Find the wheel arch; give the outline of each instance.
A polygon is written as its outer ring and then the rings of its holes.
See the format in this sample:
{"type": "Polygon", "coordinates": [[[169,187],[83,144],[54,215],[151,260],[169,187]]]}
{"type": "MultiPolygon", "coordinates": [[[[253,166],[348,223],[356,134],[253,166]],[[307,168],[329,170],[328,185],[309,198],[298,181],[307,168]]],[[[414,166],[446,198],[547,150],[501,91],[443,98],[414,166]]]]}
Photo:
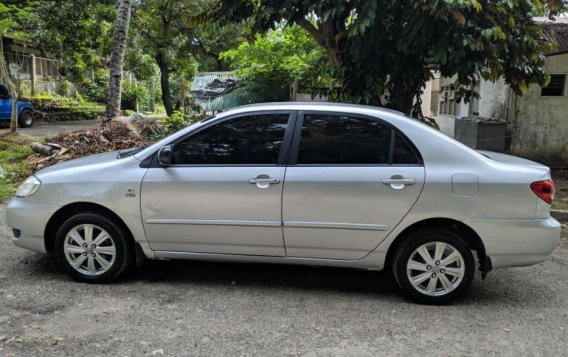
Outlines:
{"type": "Polygon", "coordinates": [[[476,251],[479,261],[480,266],[479,268],[482,273],[482,277],[485,278],[487,274],[492,268],[490,259],[487,257],[485,247],[479,235],[470,227],[464,223],[450,218],[430,218],[415,223],[409,226],[402,231],[391,244],[387,252],[385,263],[385,267],[390,267],[393,259],[399,247],[410,233],[419,230],[427,228],[440,228],[452,230],[458,234],[472,250],[476,251]]]}
{"type": "Polygon", "coordinates": [[[128,235],[128,237],[133,245],[137,246],[131,231],[124,221],[116,213],[104,206],[96,203],[88,202],[75,202],[62,207],[52,215],[47,224],[44,233],[44,242],[46,251],[50,253],[54,252],[55,248],[55,239],[58,229],[65,221],[76,213],[85,212],[93,212],[103,214],[108,216],[115,220],[124,230],[128,235]]]}
{"type": "Polygon", "coordinates": [[[34,114],[34,110],[32,108],[24,106],[19,109],[18,115],[20,115],[25,112],[27,111],[28,112],[32,113],[32,115],[34,114]]]}

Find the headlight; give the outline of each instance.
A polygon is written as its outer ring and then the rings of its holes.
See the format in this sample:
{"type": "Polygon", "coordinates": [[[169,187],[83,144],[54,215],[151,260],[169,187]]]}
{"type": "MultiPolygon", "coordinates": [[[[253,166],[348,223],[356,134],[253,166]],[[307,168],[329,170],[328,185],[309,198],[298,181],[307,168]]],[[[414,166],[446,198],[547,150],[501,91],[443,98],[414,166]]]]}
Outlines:
{"type": "Polygon", "coordinates": [[[36,192],[39,188],[41,185],[41,181],[37,178],[34,176],[30,176],[18,187],[16,192],[16,196],[21,197],[26,197],[30,196],[36,192]]]}

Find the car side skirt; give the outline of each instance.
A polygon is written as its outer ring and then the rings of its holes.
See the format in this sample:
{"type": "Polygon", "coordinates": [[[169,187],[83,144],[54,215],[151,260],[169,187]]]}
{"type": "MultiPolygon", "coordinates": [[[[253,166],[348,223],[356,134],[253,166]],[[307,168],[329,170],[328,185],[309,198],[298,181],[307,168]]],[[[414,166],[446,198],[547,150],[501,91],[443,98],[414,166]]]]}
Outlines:
{"type": "Polygon", "coordinates": [[[359,260],[348,260],[326,259],[310,258],[269,256],[247,255],[202,253],[192,252],[160,251],[154,251],[155,259],[164,260],[177,259],[207,261],[228,262],[256,263],[269,264],[289,264],[296,265],[340,267],[370,270],[381,270],[385,259],[384,252],[377,251],[371,253],[364,258],[359,260]]]}

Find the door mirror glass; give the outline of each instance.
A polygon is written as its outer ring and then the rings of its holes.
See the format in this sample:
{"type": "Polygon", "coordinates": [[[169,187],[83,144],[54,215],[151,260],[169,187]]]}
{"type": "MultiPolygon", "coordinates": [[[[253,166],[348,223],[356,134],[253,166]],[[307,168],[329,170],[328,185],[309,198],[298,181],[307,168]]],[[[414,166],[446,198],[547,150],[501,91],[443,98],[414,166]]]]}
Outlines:
{"type": "Polygon", "coordinates": [[[172,150],[171,146],[168,145],[160,149],[159,153],[158,154],[158,161],[160,165],[166,167],[171,165],[172,161],[172,150]]]}

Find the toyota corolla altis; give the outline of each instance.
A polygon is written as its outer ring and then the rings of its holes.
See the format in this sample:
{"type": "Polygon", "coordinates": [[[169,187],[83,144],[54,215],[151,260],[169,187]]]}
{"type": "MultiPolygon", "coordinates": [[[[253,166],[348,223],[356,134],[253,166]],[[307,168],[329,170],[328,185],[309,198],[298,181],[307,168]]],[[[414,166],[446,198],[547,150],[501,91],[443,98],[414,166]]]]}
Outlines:
{"type": "Polygon", "coordinates": [[[115,279],[140,257],[152,259],[183,259],[334,266],[377,270],[390,269],[406,297],[425,303],[445,303],[464,293],[471,284],[477,265],[484,277],[491,269],[536,264],[549,259],[560,239],[560,224],[549,215],[555,187],[548,168],[537,163],[504,154],[475,151],[430,127],[392,111],[366,106],[312,103],[273,103],[240,107],[194,124],[149,147],[97,155],[62,163],[38,172],[24,182],[7,206],[7,222],[16,245],[36,251],[54,253],[60,266],[80,282],[106,282],[115,279]]]}

